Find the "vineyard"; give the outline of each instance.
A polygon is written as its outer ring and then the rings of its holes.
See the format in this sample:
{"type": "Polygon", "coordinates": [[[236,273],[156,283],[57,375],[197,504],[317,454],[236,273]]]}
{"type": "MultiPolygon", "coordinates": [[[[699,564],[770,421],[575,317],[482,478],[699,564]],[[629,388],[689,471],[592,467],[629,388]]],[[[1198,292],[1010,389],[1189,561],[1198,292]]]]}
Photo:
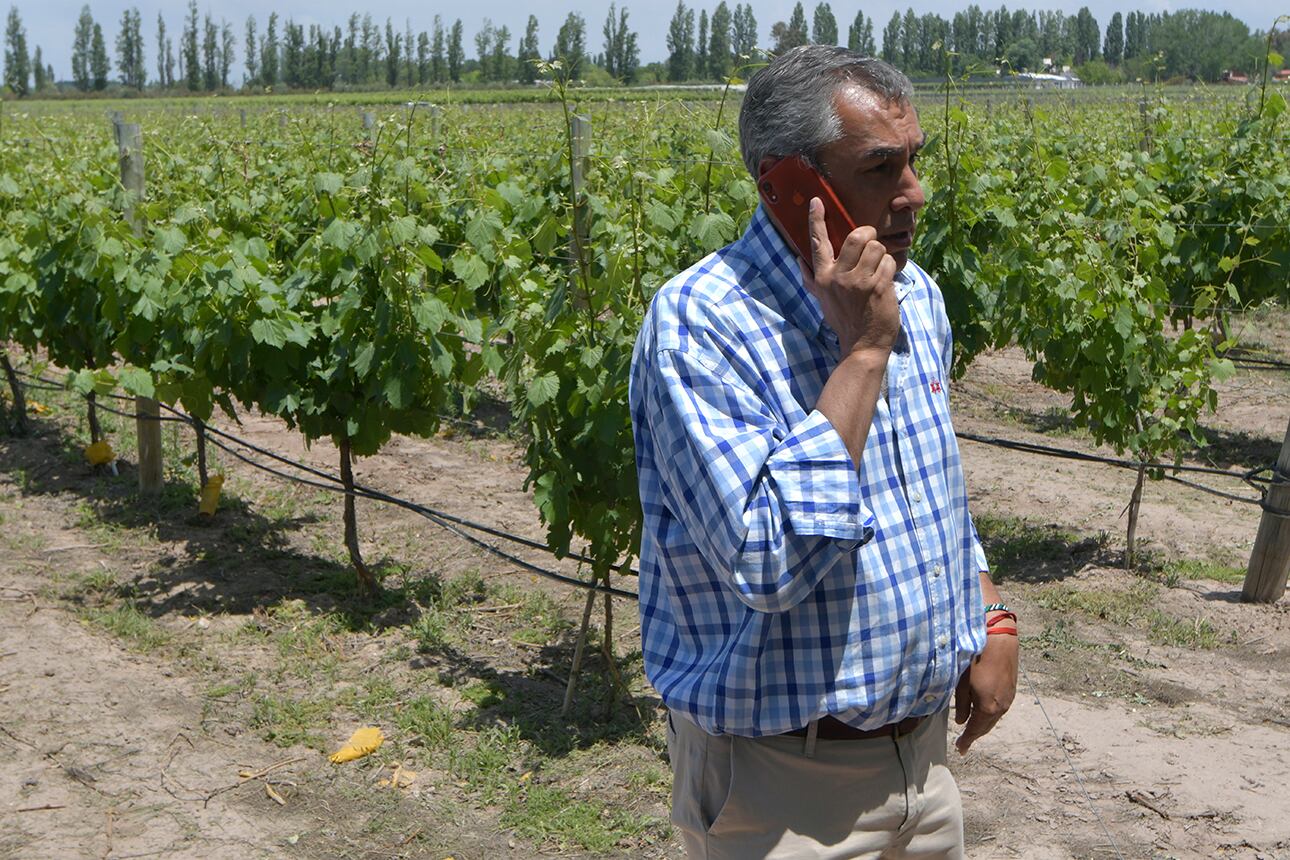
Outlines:
{"type": "MultiPolygon", "coordinates": [[[[611,598],[633,596],[632,562],[641,524],[626,390],[632,344],[651,295],[668,277],[740,234],[758,200],[735,142],[739,92],[715,90],[702,100],[590,98],[558,86],[545,102],[486,106],[449,100],[373,105],[247,100],[5,106],[0,123],[0,339],[5,343],[9,448],[16,451],[50,402],[74,416],[72,432],[100,478],[135,445],[133,419],[167,425],[168,485],[187,485],[213,511],[225,471],[245,459],[322,493],[312,507],[339,506],[345,558],[368,619],[416,589],[388,558],[390,530],[364,538],[381,502],[464,536],[527,571],[590,587],[574,611],[556,669],[562,696],[549,710],[593,720],[603,698],[640,720],[647,702],[630,640],[615,632],[611,598]],[[356,469],[397,478],[400,448],[412,437],[430,444],[502,414],[497,429],[518,438],[522,484],[545,540],[407,487],[355,478],[356,469]],[[596,596],[604,595],[598,661],[585,648],[596,596]],[[602,675],[578,686],[581,661],[602,675]]],[[[975,363],[1009,355],[1012,388],[1032,391],[1091,463],[1131,478],[1098,556],[1116,553],[1115,565],[1160,570],[1135,537],[1149,479],[1180,481],[1256,521],[1273,475],[1274,450],[1256,446],[1239,456],[1207,434],[1240,373],[1285,376],[1284,308],[1290,301],[1290,172],[1283,155],[1290,128],[1286,99],[1276,90],[1185,92],[1149,88],[1091,94],[957,92],[953,87],[917,95],[927,144],[919,165],[928,200],[912,256],[942,284],[955,332],[955,373],[979,394],[1006,395],[972,379],[975,363]]],[[[514,824],[507,825],[533,844],[669,856],[659,824],[622,824],[605,845],[514,824]]],[[[1055,616],[1077,610],[1168,638],[1171,623],[1141,590],[1132,612],[1090,610],[1077,596],[1034,598],[1055,616]]],[[[473,775],[485,762],[442,761],[476,803],[496,804],[516,791],[473,775]]],[[[1072,455],[1070,441],[1019,442],[994,432],[977,437],[1018,457],[1072,455]]],[[[269,631],[313,624],[280,603],[263,622],[269,631]]],[[[1003,520],[982,527],[992,547],[1014,548],[1020,540],[1003,520]]],[[[251,516],[244,484],[217,516],[251,516]]],[[[1059,625],[1034,647],[1061,652],[1071,631],[1059,625]]],[[[484,606],[529,603],[479,587],[484,606]]],[[[1073,558],[1082,544],[1049,534],[1073,558]]],[[[437,594],[445,619],[456,604],[437,594]]]]}

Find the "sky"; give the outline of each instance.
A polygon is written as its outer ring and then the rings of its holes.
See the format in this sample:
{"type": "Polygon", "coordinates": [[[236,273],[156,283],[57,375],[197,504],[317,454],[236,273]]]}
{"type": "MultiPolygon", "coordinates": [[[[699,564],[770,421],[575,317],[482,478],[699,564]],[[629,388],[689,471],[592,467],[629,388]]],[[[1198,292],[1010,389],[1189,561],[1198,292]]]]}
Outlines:
{"type": "MultiPolygon", "coordinates": [[[[473,35],[486,19],[509,28],[515,41],[522,35],[529,13],[538,17],[540,42],[544,54],[549,52],[561,22],[570,11],[581,13],[587,22],[589,53],[602,51],[601,31],[609,3],[578,0],[476,0],[465,15],[462,6],[411,0],[385,0],[365,7],[354,0],[225,0],[218,4],[199,1],[199,11],[230,21],[238,38],[238,61],[233,79],[241,81],[241,50],[246,18],[255,14],[261,35],[270,10],[303,24],[344,25],[352,11],[366,12],[379,22],[391,17],[400,32],[408,19],[415,31],[430,30],[436,12],[449,22],[461,16],[465,30],[467,56],[473,55],[473,35]]],[[[57,80],[70,79],[70,56],[74,25],[85,0],[53,0],[38,2],[20,0],[15,4],[25,24],[29,51],[40,45],[45,62],[53,65],[57,80]]],[[[1268,5],[1251,0],[1236,0],[1226,3],[1149,0],[1132,7],[1109,0],[1073,0],[1068,3],[1012,0],[1008,9],[1059,9],[1071,15],[1087,4],[1103,30],[1114,11],[1158,12],[1181,8],[1197,8],[1231,12],[1254,29],[1268,29],[1274,16],[1268,5]]],[[[172,39],[180,33],[187,6],[184,2],[126,2],[122,0],[98,0],[90,3],[92,14],[102,24],[110,52],[114,54],[115,36],[123,9],[134,7],[141,11],[149,76],[156,77],[156,16],[163,13],[172,39]]],[[[643,64],[666,58],[666,33],[674,4],[627,1],[630,27],[638,33],[643,64]]],[[[948,18],[968,5],[971,0],[929,0],[919,3],[876,0],[864,7],[865,14],[875,20],[875,36],[880,42],[882,29],[894,11],[913,7],[918,14],[934,12],[948,18]]],[[[768,44],[771,24],[789,19],[795,0],[752,0],[761,44],[768,44]]],[[[831,0],[843,42],[859,4],[831,0]]],[[[714,9],[718,1],[686,3],[694,8],[714,9]]],[[[998,8],[998,0],[976,0],[982,8],[998,8]]],[[[817,0],[802,0],[809,19],[817,0]]]]}

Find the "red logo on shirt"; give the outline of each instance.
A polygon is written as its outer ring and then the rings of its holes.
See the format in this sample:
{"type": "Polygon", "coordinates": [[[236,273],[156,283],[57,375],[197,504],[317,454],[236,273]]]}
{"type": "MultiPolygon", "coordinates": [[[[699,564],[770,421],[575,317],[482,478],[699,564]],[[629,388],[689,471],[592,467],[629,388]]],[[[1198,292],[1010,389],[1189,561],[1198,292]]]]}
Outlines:
{"type": "Polygon", "coordinates": [[[930,384],[930,389],[933,394],[940,394],[943,389],[942,384],[940,380],[933,380],[930,384]]]}

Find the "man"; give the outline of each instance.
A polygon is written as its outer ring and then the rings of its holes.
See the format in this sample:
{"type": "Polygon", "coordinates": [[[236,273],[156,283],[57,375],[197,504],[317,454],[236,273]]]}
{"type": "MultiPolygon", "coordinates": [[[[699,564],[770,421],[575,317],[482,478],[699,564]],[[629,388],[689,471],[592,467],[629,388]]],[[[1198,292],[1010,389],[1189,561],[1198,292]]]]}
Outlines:
{"type": "Polygon", "coordinates": [[[642,638],[646,673],[669,708],[669,750],[674,769],[673,814],[691,858],[961,857],[964,831],[958,789],[946,766],[947,709],[954,697],[961,753],[992,727],[1013,701],[1017,663],[1016,617],[999,604],[968,509],[959,453],[947,409],[951,338],[940,289],[907,257],[924,197],[914,167],[924,137],[910,101],[910,82],[894,68],[839,48],[806,45],[783,54],[750,81],[739,119],[744,163],[757,178],[783,157],[804,156],[826,177],[858,227],[838,249],[830,245],[820,201],[810,202],[813,278],[760,208],[742,238],[673,278],[654,297],[635,349],[631,398],[645,524],[641,557],[642,638]]]}

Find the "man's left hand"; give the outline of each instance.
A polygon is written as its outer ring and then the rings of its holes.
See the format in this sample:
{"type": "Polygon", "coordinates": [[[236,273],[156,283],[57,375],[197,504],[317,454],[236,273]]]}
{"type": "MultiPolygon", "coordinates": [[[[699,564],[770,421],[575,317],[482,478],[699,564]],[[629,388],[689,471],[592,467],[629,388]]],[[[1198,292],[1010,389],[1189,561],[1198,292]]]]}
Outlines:
{"type": "Polygon", "coordinates": [[[955,722],[966,727],[955,743],[960,754],[966,754],[972,743],[989,732],[1010,707],[1016,693],[1019,648],[1017,636],[1009,635],[987,636],[986,648],[972,662],[959,681],[955,696],[955,722]]]}

